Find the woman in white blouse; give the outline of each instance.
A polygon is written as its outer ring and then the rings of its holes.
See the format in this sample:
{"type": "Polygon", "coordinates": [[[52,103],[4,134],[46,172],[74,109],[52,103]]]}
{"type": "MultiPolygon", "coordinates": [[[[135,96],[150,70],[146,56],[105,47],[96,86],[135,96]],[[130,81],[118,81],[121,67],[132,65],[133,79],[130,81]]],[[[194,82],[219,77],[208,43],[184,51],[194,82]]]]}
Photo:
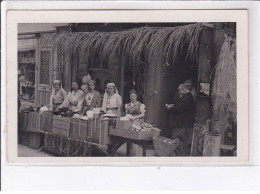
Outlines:
{"type": "Polygon", "coordinates": [[[102,106],[102,110],[106,113],[111,113],[116,115],[119,116],[121,115],[121,113],[122,99],[120,95],[119,95],[114,83],[108,83],[106,89],[104,96],[103,104],[102,106]]]}
{"type": "Polygon", "coordinates": [[[78,81],[73,81],[72,86],[72,91],[68,93],[67,97],[66,98],[62,104],[61,104],[60,108],[63,116],[71,117],[75,114],[80,114],[82,113],[84,98],[84,92],[78,88],[80,88],[80,82],[78,81]]]}

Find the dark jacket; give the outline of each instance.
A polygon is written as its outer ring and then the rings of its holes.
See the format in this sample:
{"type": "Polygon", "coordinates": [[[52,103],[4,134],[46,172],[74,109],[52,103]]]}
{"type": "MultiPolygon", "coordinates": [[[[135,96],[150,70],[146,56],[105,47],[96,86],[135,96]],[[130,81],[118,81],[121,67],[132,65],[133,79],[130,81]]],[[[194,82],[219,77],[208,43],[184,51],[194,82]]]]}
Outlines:
{"type": "Polygon", "coordinates": [[[188,128],[193,127],[193,125],[195,120],[192,115],[193,115],[194,111],[194,100],[192,95],[189,91],[188,93],[184,94],[180,97],[175,98],[174,101],[174,106],[170,109],[168,110],[171,112],[170,115],[170,119],[169,124],[170,122],[170,128],[188,128]]]}

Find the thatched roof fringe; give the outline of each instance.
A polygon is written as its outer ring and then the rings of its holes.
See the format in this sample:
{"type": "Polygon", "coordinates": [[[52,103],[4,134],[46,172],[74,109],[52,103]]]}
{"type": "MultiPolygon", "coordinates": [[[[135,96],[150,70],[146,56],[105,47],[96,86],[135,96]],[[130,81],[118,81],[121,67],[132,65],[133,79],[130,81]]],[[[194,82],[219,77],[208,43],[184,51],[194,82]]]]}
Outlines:
{"type": "Polygon", "coordinates": [[[44,34],[41,38],[41,45],[39,46],[45,47],[48,42],[52,39],[52,47],[55,51],[59,45],[64,48],[64,55],[79,52],[84,53],[87,60],[94,57],[98,54],[103,59],[109,59],[109,61],[116,57],[120,59],[127,56],[131,57],[132,61],[140,62],[144,53],[146,57],[154,56],[156,53],[161,52],[161,54],[166,56],[166,60],[174,64],[185,46],[187,49],[187,55],[186,59],[192,59],[196,60],[198,54],[200,33],[205,26],[201,23],[175,27],[166,27],[162,28],[158,27],[150,27],[136,28],[128,30],[116,32],[91,32],[71,33],[59,34],[55,33],[51,34],[44,34]]]}

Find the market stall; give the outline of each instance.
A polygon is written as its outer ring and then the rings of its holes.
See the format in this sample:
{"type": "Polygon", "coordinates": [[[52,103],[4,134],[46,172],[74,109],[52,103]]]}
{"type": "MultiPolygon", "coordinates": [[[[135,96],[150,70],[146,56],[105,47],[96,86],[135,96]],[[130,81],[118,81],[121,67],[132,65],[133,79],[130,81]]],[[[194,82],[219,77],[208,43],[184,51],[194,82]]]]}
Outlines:
{"type": "MultiPolygon", "coordinates": [[[[92,79],[99,79],[102,83],[108,80],[116,85],[123,100],[123,104],[127,104],[129,89],[135,88],[140,94],[140,98],[146,109],[144,121],[149,124],[151,129],[159,128],[162,132],[151,130],[145,130],[149,127],[142,126],[139,132],[133,125],[125,127],[131,122],[120,120],[121,115],[116,119],[100,115],[96,118],[78,119],[54,116],[49,113],[44,113],[40,116],[34,116],[39,119],[45,124],[36,132],[45,133],[49,143],[48,148],[52,144],[57,148],[59,142],[75,141],[84,142],[79,145],[88,148],[102,148],[107,155],[114,155],[117,149],[123,144],[135,143],[143,146],[143,155],[145,155],[146,144],[150,142],[154,145],[160,145],[154,150],[161,150],[169,148],[169,153],[154,153],[159,156],[170,156],[178,146],[178,142],[155,135],[169,130],[169,112],[165,107],[166,103],[171,102],[178,90],[178,86],[188,79],[193,80],[196,100],[196,112],[193,116],[195,120],[192,139],[191,156],[211,156],[220,155],[228,149],[234,154],[236,143],[236,69],[235,53],[236,49],[234,28],[234,24],[227,25],[223,23],[196,23],[171,27],[141,27],[125,30],[106,32],[99,31],[89,32],[57,33],[42,34],[38,42],[36,53],[36,62],[37,66],[35,79],[36,97],[36,105],[48,105],[52,81],[57,79],[61,81],[65,90],[70,92],[72,80],[84,76],[82,72],[91,74],[92,79]],[[227,146],[232,144],[232,148],[227,146]],[[145,136],[146,132],[150,135],[145,136]]],[[[60,147],[69,147],[61,142],[60,147]]]]}

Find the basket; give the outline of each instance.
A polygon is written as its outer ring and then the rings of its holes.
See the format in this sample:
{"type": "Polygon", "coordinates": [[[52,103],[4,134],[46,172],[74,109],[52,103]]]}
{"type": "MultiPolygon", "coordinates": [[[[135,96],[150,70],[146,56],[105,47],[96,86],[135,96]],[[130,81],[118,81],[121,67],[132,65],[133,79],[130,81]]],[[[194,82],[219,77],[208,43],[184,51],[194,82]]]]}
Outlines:
{"type": "Polygon", "coordinates": [[[178,139],[173,140],[165,137],[159,136],[157,133],[153,138],[153,143],[154,149],[156,156],[173,156],[174,153],[176,149],[179,145],[180,143],[178,139]]]}

